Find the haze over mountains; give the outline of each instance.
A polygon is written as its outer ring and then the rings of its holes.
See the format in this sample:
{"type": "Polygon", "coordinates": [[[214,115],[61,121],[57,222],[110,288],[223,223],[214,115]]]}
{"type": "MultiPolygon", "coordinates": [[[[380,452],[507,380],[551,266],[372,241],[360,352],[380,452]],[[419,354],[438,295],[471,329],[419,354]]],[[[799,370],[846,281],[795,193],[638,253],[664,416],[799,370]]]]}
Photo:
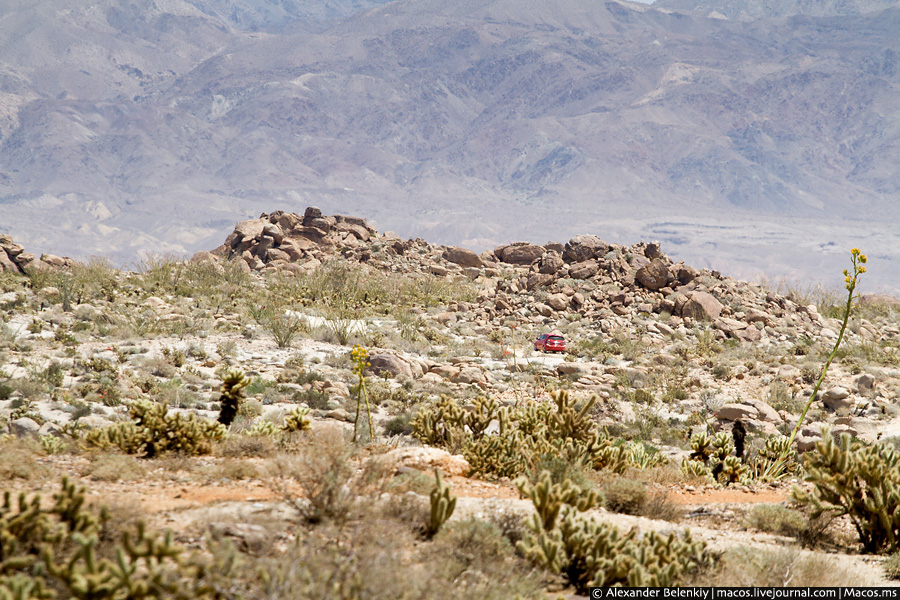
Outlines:
{"type": "Polygon", "coordinates": [[[10,233],[31,251],[132,260],[139,252],[188,252],[215,247],[238,220],[277,209],[300,210],[307,205],[368,218],[382,230],[480,249],[519,239],[543,243],[589,232],[619,243],[658,239],[671,256],[745,277],[761,272],[838,281],[850,246],[860,246],[870,255],[869,286],[896,291],[900,286],[900,251],[896,229],[900,188],[900,1],[734,2],[727,0],[663,0],[655,5],[596,0],[430,0],[294,2],[271,0],[168,0],[134,3],[106,0],[76,7],[59,0],[32,2],[0,0],[0,232],[10,233]]]}

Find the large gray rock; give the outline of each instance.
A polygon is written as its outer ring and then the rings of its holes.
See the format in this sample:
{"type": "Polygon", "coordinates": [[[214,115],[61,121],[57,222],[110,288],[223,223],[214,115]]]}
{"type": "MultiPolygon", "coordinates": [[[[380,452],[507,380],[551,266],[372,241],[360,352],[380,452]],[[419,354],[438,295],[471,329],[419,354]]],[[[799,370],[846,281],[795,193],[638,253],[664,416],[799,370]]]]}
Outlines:
{"type": "Polygon", "coordinates": [[[577,235],[568,241],[565,246],[565,255],[574,262],[581,262],[605,255],[609,248],[608,244],[597,237],[593,235],[577,235]]]}
{"type": "Polygon", "coordinates": [[[483,263],[478,254],[470,250],[459,247],[453,246],[447,248],[443,254],[443,258],[448,261],[466,267],[481,267],[483,263]]]}
{"type": "Polygon", "coordinates": [[[389,373],[392,377],[401,376],[412,378],[412,371],[410,366],[407,362],[395,355],[387,353],[369,355],[370,370],[376,374],[380,375],[385,372],[389,373]]]}
{"type": "Polygon", "coordinates": [[[23,417],[10,422],[9,425],[9,432],[17,437],[35,436],[40,429],[40,425],[32,419],[27,417],[23,417]]]}
{"type": "Polygon", "coordinates": [[[713,296],[707,292],[699,291],[695,291],[690,293],[682,309],[682,317],[690,317],[696,320],[709,320],[713,321],[719,317],[724,306],[713,296]]]}

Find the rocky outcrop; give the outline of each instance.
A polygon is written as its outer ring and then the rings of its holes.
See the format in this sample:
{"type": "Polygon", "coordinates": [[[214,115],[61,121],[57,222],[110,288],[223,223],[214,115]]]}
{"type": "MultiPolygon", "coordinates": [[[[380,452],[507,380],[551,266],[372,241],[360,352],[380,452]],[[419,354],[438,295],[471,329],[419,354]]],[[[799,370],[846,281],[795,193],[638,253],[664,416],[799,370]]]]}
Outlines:
{"type": "Polygon", "coordinates": [[[43,254],[37,259],[34,254],[25,251],[23,246],[14,242],[11,236],[4,234],[0,234],[0,272],[24,273],[31,269],[48,269],[71,266],[74,262],[72,258],[66,257],[60,257],[48,254],[43,254]]]}

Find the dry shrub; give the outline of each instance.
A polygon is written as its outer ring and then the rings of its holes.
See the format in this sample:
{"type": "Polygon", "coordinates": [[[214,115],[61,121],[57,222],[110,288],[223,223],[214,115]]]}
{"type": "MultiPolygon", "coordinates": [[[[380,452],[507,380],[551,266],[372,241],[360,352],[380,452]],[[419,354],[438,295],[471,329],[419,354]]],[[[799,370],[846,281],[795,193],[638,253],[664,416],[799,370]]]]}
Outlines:
{"type": "Polygon", "coordinates": [[[641,509],[640,515],[648,518],[673,522],[679,522],[683,516],[684,512],[683,508],[669,500],[668,493],[663,490],[654,490],[649,493],[646,501],[641,509]]]}
{"type": "Polygon", "coordinates": [[[135,456],[117,453],[101,453],[97,452],[90,456],[91,463],[83,470],[82,475],[89,477],[96,481],[111,482],[123,480],[130,481],[142,477],[146,472],[143,466],[135,456]]]}
{"type": "Polygon", "coordinates": [[[223,479],[236,480],[250,479],[259,478],[261,474],[260,468],[251,461],[231,459],[224,459],[211,466],[207,473],[207,479],[214,481],[223,479]]]}
{"type": "Polygon", "coordinates": [[[802,513],[777,504],[761,504],[754,507],[750,512],[747,519],[748,527],[763,532],[792,537],[799,537],[808,525],[807,520],[802,513]]]}
{"type": "Polygon", "coordinates": [[[4,482],[16,479],[30,480],[36,478],[40,479],[47,474],[47,469],[37,461],[37,456],[45,454],[38,441],[31,438],[12,438],[0,444],[0,481],[4,482]]]}
{"type": "Polygon", "coordinates": [[[635,480],[623,478],[617,478],[601,487],[604,498],[604,505],[609,511],[633,515],[640,515],[647,502],[648,496],[646,485],[635,480]]]}
{"type": "Polygon", "coordinates": [[[214,451],[216,456],[231,458],[244,458],[251,457],[266,458],[274,455],[276,450],[275,442],[269,437],[258,435],[251,436],[239,435],[228,435],[226,438],[217,444],[214,451]]]}
{"type": "Polygon", "coordinates": [[[867,585],[864,575],[842,565],[837,557],[789,549],[773,551],[742,547],[729,550],[723,554],[715,567],[699,575],[687,584],[691,586],[722,587],[857,587],[867,585]]]}
{"type": "Polygon", "coordinates": [[[374,508],[358,514],[358,518],[342,524],[326,523],[299,532],[296,542],[283,553],[266,556],[252,562],[245,560],[246,578],[242,577],[249,589],[246,596],[265,600],[283,598],[364,598],[368,600],[393,600],[397,598],[416,598],[420,600],[436,600],[446,598],[450,589],[453,598],[464,600],[506,600],[519,597],[523,600],[545,598],[533,569],[513,552],[511,545],[496,527],[484,521],[466,521],[449,524],[430,542],[426,543],[403,522],[379,509],[374,508]]]}
{"type": "Polygon", "coordinates": [[[354,451],[345,432],[337,427],[324,427],[313,431],[298,447],[296,454],[279,456],[274,459],[271,474],[273,488],[300,513],[308,523],[319,523],[325,521],[343,522],[349,518],[358,497],[380,490],[386,474],[383,466],[379,461],[371,459],[360,464],[355,460],[354,451]],[[295,491],[301,492],[298,498],[295,491]]]}

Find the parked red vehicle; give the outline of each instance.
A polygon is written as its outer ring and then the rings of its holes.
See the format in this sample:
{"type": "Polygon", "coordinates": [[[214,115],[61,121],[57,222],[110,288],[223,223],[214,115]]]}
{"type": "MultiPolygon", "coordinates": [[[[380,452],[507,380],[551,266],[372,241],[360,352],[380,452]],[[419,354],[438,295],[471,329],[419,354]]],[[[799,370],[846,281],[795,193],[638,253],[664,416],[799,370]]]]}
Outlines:
{"type": "Polygon", "coordinates": [[[566,344],[564,338],[561,334],[555,332],[553,333],[540,335],[534,342],[534,349],[543,352],[566,352],[566,344]]]}

